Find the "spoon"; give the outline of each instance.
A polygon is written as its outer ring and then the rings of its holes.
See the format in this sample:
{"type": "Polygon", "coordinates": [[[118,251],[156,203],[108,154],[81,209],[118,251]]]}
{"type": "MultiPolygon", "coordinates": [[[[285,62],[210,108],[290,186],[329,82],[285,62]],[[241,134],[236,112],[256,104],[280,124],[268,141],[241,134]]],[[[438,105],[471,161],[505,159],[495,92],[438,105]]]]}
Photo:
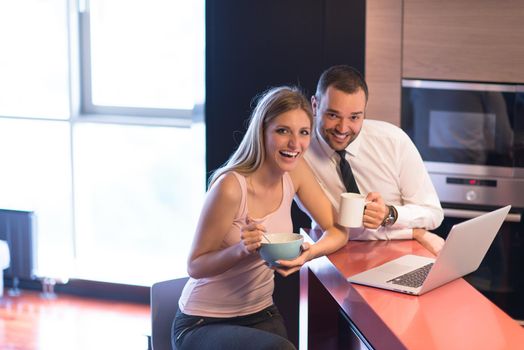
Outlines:
{"type": "MultiPolygon", "coordinates": [[[[260,221],[254,220],[248,215],[246,218],[246,222],[247,224],[252,223],[257,223],[260,221]]],[[[262,235],[268,243],[272,243],[265,234],[266,233],[262,233],[262,235]]]]}

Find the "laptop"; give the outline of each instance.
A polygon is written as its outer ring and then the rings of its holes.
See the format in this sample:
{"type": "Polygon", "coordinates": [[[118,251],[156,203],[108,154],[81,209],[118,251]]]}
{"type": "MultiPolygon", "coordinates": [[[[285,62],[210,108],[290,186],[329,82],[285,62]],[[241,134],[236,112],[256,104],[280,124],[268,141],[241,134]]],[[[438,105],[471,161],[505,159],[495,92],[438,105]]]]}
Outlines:
{"type": "Polygon", "coordinates": [[[414,255],[405,255],[381,265],[358,274],[348,277],[349,282],[415,295],[421,295],[425,293],[474,271],[478,268],[499,230],[511,207],[509,205],[504,207],[457,224],[452,227],[442,249],[436,258],[432,258],[414,255]]]}

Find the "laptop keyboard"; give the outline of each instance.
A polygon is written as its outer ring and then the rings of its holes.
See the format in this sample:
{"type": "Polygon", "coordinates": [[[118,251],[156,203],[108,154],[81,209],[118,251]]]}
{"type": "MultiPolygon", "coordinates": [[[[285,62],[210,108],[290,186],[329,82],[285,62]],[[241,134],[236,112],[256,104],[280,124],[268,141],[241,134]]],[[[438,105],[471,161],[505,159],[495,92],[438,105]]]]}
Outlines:
{"type": "Polygon", "coordinates": [[[423,283],[427,276],[433,264],[434,263],[430,263],[422,267],[397,277],[386,282],[399,285],[416,288],[420,287],[423,283]]]}

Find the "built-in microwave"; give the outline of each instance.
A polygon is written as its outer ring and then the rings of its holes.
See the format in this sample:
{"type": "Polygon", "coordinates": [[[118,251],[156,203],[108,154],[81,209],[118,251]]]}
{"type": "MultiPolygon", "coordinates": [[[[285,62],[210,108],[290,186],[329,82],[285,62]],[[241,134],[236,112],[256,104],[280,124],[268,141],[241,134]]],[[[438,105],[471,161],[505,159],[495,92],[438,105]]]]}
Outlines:
{"type": "Polygon", "coordinates": [[[414,142],[423,159],[442,200],[446,202],[459,202],[484,205],[502,205],[509,204],[524,208],[524,85],[471,83],[415,80],[402,80],[402,106],[401,125],[414,142]]]}

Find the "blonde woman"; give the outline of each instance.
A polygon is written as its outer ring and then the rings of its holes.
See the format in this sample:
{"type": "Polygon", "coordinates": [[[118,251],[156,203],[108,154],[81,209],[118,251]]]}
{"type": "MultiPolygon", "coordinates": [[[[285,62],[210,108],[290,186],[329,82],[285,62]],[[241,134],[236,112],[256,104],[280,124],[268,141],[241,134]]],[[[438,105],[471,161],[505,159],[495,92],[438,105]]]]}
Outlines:
{"type": "Polygon", "coordinates": [[[280,262],[284,267],[275,270],[285,276],[298,270],[303,263],[315,257],[329,253],[343,246],[347,240],[346,232],[335,226],[333,215],[334,211],[311,172],[302,160],[302,156],[309,146],[313,124],[313,117],[309,102],[296,87],[276,87],[261,96],[252,114],[248,129],[241,143],[225,165],[214,172],[210,180],[210,185],[197,227],[188,262],[188,271],[190,278],[185,287],[179,302],[179,310],[173,324],[172,343],[176,349],[295,349],[292,343],[287,340],[287,333],[281,316],[272,299],[274,271],[267,266],[258,254],[263,232],[292,232],[291,205],[296,194],[325,231],[323,238],[313,245],[304,244],[302,254],[296,260],[280,262]]]}

